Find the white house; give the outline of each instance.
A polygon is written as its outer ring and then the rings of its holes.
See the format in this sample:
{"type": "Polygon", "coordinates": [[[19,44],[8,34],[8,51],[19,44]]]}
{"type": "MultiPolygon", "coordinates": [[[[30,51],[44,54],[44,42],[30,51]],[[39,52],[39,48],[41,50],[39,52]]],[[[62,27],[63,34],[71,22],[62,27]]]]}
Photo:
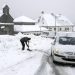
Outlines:
{"type": "Polygon", "coordinates": [[[52,35],[55,36],[53,34],[56,32],[73,32],[74,30],[73,31],[74,25],[74,24],[64,16],[60,14],[58,15],[56,15],[52,13],[51,14],[45,13],[43,12],[39,18],[38,20],[38,24],[42,27],[44,27],[48,29],[49,30],[44,32],[44,33],[51,34],[52,37],[52,35]]]}
{"type": "Polygon", "coordinates": [[[38,20],[39,25],[42,27],[42,26],[47,28],[48,29],[50,30],[48,31],[52,31],[52,32],[56,30],[57,31],[73,31],[73,28],[74,24],[64,16],[59,14],[60,15],[58,15],[53,16],[52,14],[42,13],[38,20]],[[56,16],[56,18],[54,17],[56,16]]]}

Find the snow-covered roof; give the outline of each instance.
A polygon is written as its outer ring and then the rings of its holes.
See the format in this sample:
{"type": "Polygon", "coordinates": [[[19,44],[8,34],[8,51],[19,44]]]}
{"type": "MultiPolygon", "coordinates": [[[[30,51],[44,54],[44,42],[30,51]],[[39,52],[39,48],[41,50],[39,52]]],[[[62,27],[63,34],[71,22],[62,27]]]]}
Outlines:
{"type": "Polygon", "coordinates": [[[14,31],[26,32],[35,31],[40,31],[40,27],[37,25],[18,25],[14,26],[14,31]]]}
{"type": "Polygon", "coordinates": [[[42,16],[46,22],[48,26],[52,25],[53,26],[55,24],[53,16],[49,14],[43,14],[42,16]]]}
{"type": "Polygon", "coordinates": [[[46,22],[48,26],[55,26],[55,16],[56,16],[56,25],[58,26],[69,25],[73,25],[73,23],[68,19],[64,16],[62,15],[58,15],[53,16],[52,14],[43,13],[45,14],[42,14],[42,17],[46,22]]]}
{"type": "Polygon", "coordinates": [[[56,15],[58,16],[57,21],[58,25],[74,25],[69,19],[62,15],[56,15]]]}
{"type": "Polygon", "coordinates": [[[35,22],[35,20],[30,19],[30,18],[25,16],[21,16],[21,17],[16,18],[15,17],[14,22],[35,22]]]}

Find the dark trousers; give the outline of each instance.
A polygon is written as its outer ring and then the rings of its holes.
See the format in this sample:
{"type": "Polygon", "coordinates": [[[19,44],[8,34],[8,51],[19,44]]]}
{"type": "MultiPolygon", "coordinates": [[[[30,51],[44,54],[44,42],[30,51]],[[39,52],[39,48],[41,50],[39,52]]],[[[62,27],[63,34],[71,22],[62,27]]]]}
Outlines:
{"type": "Polygon", "coordinates": [[[22,50],[26,49],[25,48],[25,43],[27,46],[29,50],[29,44],[27,42],[23,42],[21,41],[22,46],[22,50]]]}

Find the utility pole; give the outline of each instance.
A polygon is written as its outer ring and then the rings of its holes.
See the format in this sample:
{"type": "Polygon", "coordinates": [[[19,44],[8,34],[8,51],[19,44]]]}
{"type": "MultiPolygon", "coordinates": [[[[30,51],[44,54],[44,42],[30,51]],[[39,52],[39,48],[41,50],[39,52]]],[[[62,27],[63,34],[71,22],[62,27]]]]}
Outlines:
{"type": "Polygon", "coordinates": [[[57,30],[56,25],[56,20],[57,16],[55,16],[55,37],[56,35],[56,28],[57,30]]]}
{"type": "Polygon", "coordinates": [[[53,16],[54,16],[55,22],[55,29],[54,27],[55,33],[55,37],[56,35],[56,22],[57,16],[53,13],[50,14],[53,16]]]}
{"type": "Polygon", "coordinates": [[[61,14],[57,15],[56,15],[53,13],[51,13],[52,17],[53,15],[55,19],[55,35],[56,37],[57,29],[56,24],[57,18],[61,16],[61,14]]]}

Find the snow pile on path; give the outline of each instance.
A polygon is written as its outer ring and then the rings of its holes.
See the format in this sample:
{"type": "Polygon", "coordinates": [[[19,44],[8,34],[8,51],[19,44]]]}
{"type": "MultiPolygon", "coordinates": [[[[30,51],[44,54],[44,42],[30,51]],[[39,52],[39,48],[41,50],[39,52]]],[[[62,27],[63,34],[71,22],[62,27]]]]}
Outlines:
{"type": "MultiPolygon", "coordinates": [[[[16,37],[21,38],[27,36],[25,37],[30,37],[31,38],[30,42],[29,46],[30,44],[30,49],[34,51],[35,50],[43,51],[49,53],[50,53],[51,43],[53,40],[49,38],[45,38],[40,36],[36,36],[31,34],[32,35],[21,35],[23,34],[19,35],[20,34],[16,35],[16,37]]],[[[18,38],[18,40],[19,40],[19,39],[18,38]]]]}
{"type": "Polygon", "coordinates": [[[41,51],[43,51],[49,53],[50,53],[51,42],[54,41],[49,38],[44,38],[40,36],[37,37],[35,37],[31,38],[30,44],[30,48],[33,50],[37,50],[37,49],[41,51]]]}

